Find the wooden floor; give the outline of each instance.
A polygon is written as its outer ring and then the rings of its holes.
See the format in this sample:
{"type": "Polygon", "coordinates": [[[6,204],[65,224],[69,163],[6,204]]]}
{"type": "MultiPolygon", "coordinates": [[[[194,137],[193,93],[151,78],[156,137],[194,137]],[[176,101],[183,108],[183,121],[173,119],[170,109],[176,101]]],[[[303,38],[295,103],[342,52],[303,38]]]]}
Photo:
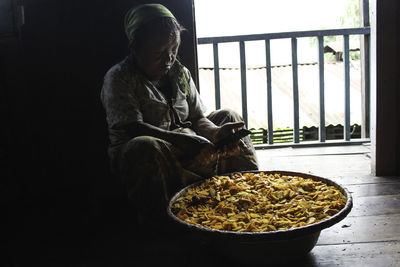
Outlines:
{"type": "Polygon", "coordinates": [[[353,209],[345,219],[333,226],[322,231],[318,243],[306,258],[298,265],[309,266],[377,266],[400,266],[400,177],[375,177],[371,175],[370,158],[370,145],[365,145],[355,146],[323,147],[315,148],[289,148],[262,150],[258,150],[259,162],[262,170],[285,170],[308,173],[332,179],[348,189],[353,197],[353,209]]]}
{"type": "MultiPolygon", "coordinates": [[[[400,266],[400,177],[375,177],[371,174],[369,145],[359,145],[357,146],[346,146],[307,148],[286,148],[257,150],[261,170],[282,170],[309,173],[331,179],[345,187],[352,193],[354,206],[350,214],[343,220],[329,228],[322,230],[317,245],[302,259],[286,266],[304,266],[317,267],[326,266],[375,267],[400,266]]],[[[160,239],[149,233],[145,239],[138,239],[135,233],[129,234],[133,229],[129,225],[109,224],[99,231],[89,243],[90,252],[86,266],[148,266],[162,261],[161,266],[243,266],[239,263],[230,261],[227,256],[215,251],[213,255],[207,255],[188,244],[176,241],[174,244],[174,238],[160,239]]],[[[278,266],[266,262],[263,266],[278,266]]]]}
{"type": "MultiPolygon", "coordinates": [[[[322,230],[317,245],[302,259],[286,266],[301,266],[320,267],[324,266],[375,267],[400,266],[400,177],[375,177],[371,175],[370,158],[370,147],[366,145],[352,146],[321,147],[307,148],[281,148],[257,150],[261,170],[282,170],[309,173],[331,179],[347,188],[353,196],[353,209],[345,219],[329,228],[322,230]]],[[[66,230],[64,236],[43,236],[45,229],[33,231],[38,224],[52,225],[52,218],[46,213],[42,213],[45,219],[36,219],[41,213],[33,209],[32,216],[24,214],[25,231],[18,230],[12,246],[13,250],[10,254],[18,260],[25,259],[30,263],[49,262],[51,266],[74,266],[79,263],[80,267],[118,266],[243,266],[233,261],[226,255],[220,254],[217,248],[211,254],[199,250],[191,243],[177,241],[174,235],[165,238],[154,232],[152,227],[146,226],[139,228],[134,226],[129,219],[131,208],[111,203],[109,210],[80,222],[85,228],[76,234],[71,227],[72,219],[62,224],[66,230]],[[42,239],[41,243],[34,241],[42,239]],[[25,237],[29,234],[30,238],[25,237]]],[[[263,266],[278,266],[267,262],[263,266]]]]}

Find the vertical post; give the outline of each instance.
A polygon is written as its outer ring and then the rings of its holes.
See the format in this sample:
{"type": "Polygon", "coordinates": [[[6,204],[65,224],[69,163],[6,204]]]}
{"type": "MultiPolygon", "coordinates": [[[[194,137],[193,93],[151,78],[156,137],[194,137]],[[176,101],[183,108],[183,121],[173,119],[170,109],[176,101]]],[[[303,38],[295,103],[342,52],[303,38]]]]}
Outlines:
{"type": "Polygon", "coordinates": [[[319,79],[319,105],[320,109],[319,116],[320,116],[319,121],[319,141],[321,142],[325,142],[326,140],[325,118],[325,106],[324,85],[324,37],[322,36],[318,36],[318,51],[319,79]]]}
{"type": "Polygon", "coordinates": [[[343,58],[344,62],[345,82],[345,105],[344,132],[344,140],[349,141],[351,137],[350,136],[350,64],[349,59],[350,61],[349,52],[349,35],[344,35],[344,51],[343,58]]]}
{"type": "Polygon", "coordinates": [[[220,95],[220,81],[219,64],[218,45],[218,43],[213,43],[213,47],[214,63],[214,72],[215,90],[215,102],[216,108],[217,110],[221,108],[220,95]]]}
{"type": "Polygon", "coordinates": [[[271,62],[270,43],[270,39],[265,40],[266,56],[266,69],[267,89],[267,106],[268,126],[268,142],[269,144],[273,144],[273,125],[272,104],[272,87],[271,66],[271,62]]]}
{"type": "Polygon", "coordinates": [[[248,128],[248,124],[247,105],[247,97],[246,78],[246,66],[245,49],[245,45],[244,41],[240,41],[239,43],[240,47],[240,60],[241,80],[242,100],[242,116],[245,123],[248,128]]]}
{"type": "Polygon", "coordinates": [[[299,104],[298,83],[298,73],[297,52],[297,41],[296,37],[291,39],[292,47],[292,64],[293,86],[293,94],[294,116],[294,122],[293,137],[294,143],[299,143],[300,140],[299,135],[299,104]]]}
{"type": "MultiPolygon", "coordinates": [[[[361,69],[361,109],[362,107],[361,114],[362,118],[361,129],[361,138],[370,138],[370,34],[360,36],[360,47],[361,69]]],[[[360,26],[365,27],[370,27],[369,10],[369,0],[359,0],[359,6],[360,26]]]]}
{"type": "MultiPolygon", "coordinates": [[[[187,30],[187,34],[182,34],[181,39],[182,37],[181,44],[179,50],[180,60],[185,63],[186,68],[187,67],[191,74],[198,91],[200,92],[201,90],[199,82],[198,55],[197,39],[196,32],[195,11],[194,0],[189,0],[185,1],[168,1],[168,8],[175,11],[174,14],[180,23],[185,26],[187,30]]],[[[27,2],[25,1],[17,0],[20,2],[27,2]]],[[[135,3],[140,2],[136,1],[135,3]]]]}

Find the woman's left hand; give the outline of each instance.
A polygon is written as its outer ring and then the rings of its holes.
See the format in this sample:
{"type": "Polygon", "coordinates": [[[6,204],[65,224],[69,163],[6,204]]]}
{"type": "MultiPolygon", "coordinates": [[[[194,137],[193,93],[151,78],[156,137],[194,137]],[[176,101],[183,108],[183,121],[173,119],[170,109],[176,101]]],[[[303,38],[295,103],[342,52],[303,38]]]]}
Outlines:
{"type": "Polygon", "coordinates": [[[219,140],[230,135],[231,135],[238,130],[242,128],[245,124],[244,122],[230,122],[218,127],[215,131],[213,137],[214,137],[213,139],[214,143],[219,140]]]}
{"type": "MultiPolygon", "coordinates": [[[[217,150],[219,156],[224,157],[228,157],[238,155],[244,150],[248,149],[245,143],[242,139],[240,139],[236,142],[225,145],[217,150]]],[[[244,126],[244,122],[236,122],[234,123],[227,123],[219,127],[219,128],[215,135],[215,142],[220,140],[223,138],[233,134],[235,132],[239,130],[244,126]]]]}

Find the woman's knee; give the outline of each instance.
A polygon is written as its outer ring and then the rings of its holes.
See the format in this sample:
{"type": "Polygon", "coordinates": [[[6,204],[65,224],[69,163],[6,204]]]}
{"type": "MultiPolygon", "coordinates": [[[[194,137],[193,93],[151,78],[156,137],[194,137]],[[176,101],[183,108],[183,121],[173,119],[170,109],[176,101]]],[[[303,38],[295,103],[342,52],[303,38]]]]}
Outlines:
{"type": "Polygon", "coordinates": [[[226,109],[221,109],[213,111],[208,117],[209,119],[215,123],[215,124],[220,125],[230,122],[236,122],[243,121],[243,119],[240,114],[235,111],[231,109],[225,108],[226,109]]]}
{"type": "Polygon", "coordinates": [[[147,136],[139,136],[132,139],[123,146],[121,150],[121,157],[122,161],[126,161],[126,160],[130,161],[134,159],[136,161],[142,159],[144,160],[150,158],[154,158],[155,154],[159,153],[160,149],[159,150],[161,140],[153,137],[147,136]]]}

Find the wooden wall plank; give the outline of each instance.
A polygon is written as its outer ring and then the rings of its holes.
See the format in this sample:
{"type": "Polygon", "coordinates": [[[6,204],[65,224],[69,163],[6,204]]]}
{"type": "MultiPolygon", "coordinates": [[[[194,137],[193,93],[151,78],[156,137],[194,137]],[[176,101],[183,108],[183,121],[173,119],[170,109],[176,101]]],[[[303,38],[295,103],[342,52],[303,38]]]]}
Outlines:
{"type": "Polygon", "coordinates": [[[400,53],[398,48],[400,45],[400,22],[398,16],[400,9],[400,2],[395,0],[389,1],[376,1],[376,89],[376,93],[376,99],[373,99],[376,105],[376,125],[373,125],[374,150],[373,150],[375,162],[373,162],[373,170],[376,175],[400,175],[400,112],[399,108],[400,96],[399,90],[400,80],[400,67],[398,63],[400,59],[400,53]]]}
{"type": "Polygon", "coordinates": [[[194,10],[194,0],[176,1],[170,0],[164,1],[166,0],[149,1],[151,0],[140,0],[148,3],[152,3],[157,2],[162,4],[169,8],[176,17],[181,24],[187,29],[182,35],[181,45],[179,49],[179,58],[189,70],[191,73],[195,83],[199,89],[198,72],[197,47],[196,27],[195,23],[194,10]]]}

